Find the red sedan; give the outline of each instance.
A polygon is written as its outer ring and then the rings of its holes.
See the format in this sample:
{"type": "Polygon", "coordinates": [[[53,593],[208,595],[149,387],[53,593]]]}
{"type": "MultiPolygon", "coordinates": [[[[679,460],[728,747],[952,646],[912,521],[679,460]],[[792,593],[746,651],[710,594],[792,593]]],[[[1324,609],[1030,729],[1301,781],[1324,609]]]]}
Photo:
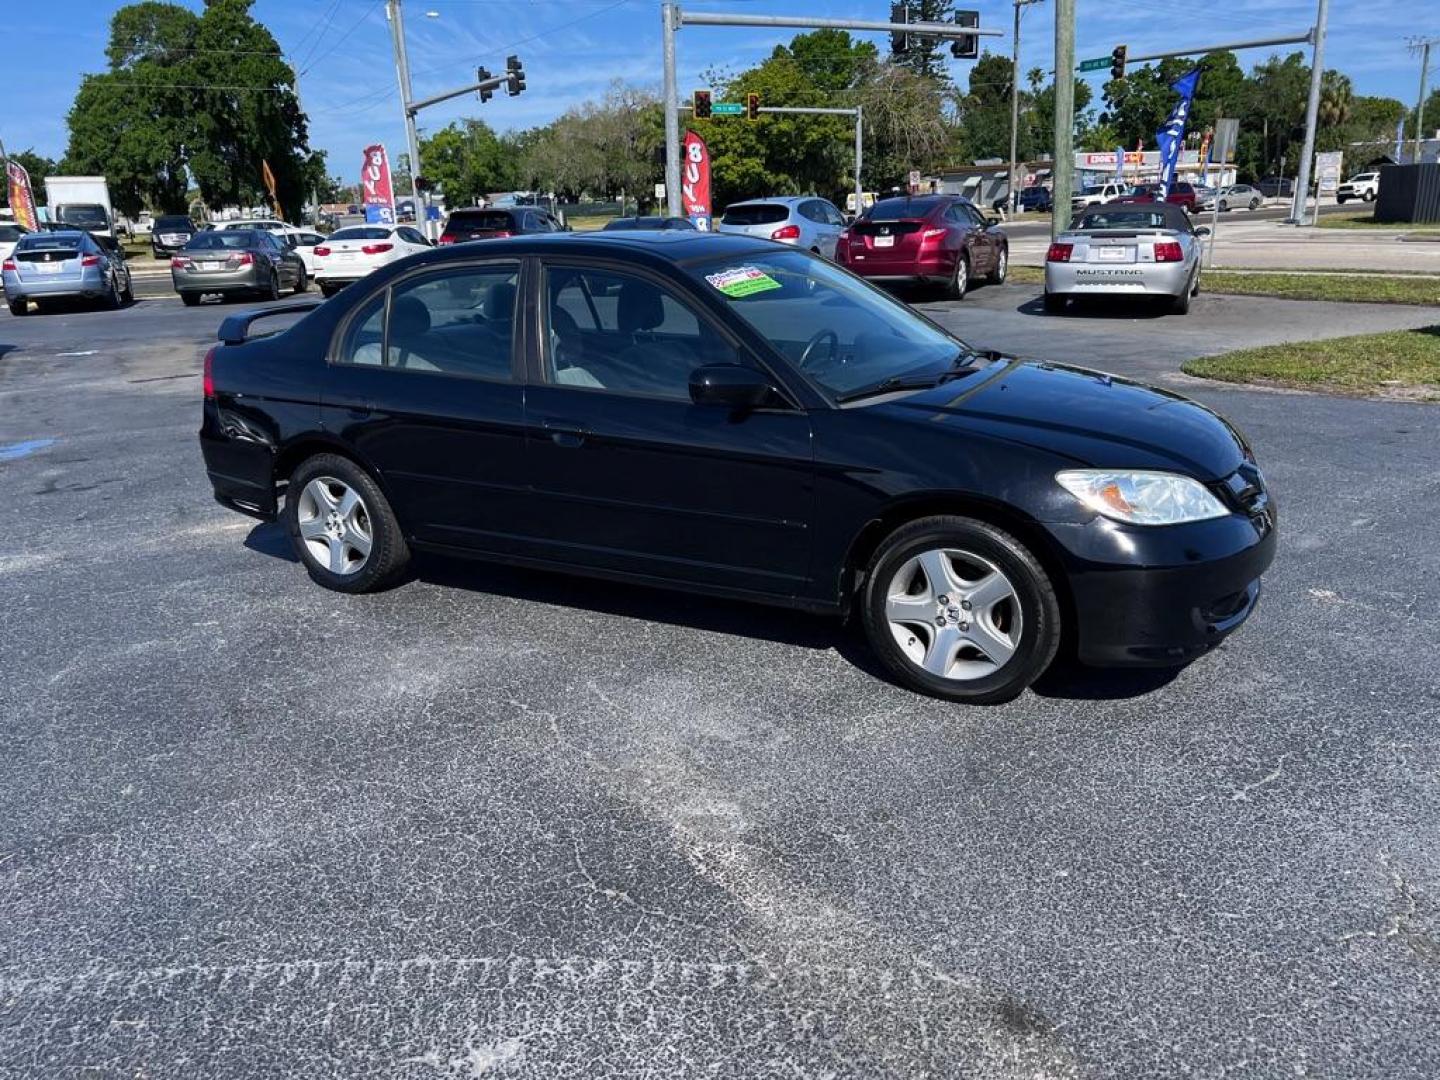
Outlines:
{"type": "MultiPolygon", "coordinates": [[[[1193,213],[1197,210],[1197,195],[1194,186],[1188,182],[1178,181],[1171,184],[1170,191],[1163,201],[1180,206],[1188,212],[1193,213]]],[[[1130,193],[1115,200],[1120,203],[1135,204],[1153,203],[1161,201],[1161,184],[1145,184],[1134,187],[1130,193]]]]}
{"type": "Polygon", "coordinates": [[[960,299],[979,277],[997,284],[1005,279],[1008,268],[1008,239],[1002,230],[988,223],[969,201],[958,196],[928,195],[880,200],[838,237],[835,260],[855,273],[871,281],[942,284],[952,298],[960,299]]]}

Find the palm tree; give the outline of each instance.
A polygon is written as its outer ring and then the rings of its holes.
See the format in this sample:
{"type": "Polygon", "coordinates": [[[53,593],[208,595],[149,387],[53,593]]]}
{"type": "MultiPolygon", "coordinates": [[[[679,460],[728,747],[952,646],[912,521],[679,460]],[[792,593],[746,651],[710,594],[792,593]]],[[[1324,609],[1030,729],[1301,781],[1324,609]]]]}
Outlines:
{"type": "Polygon", "coordinates": [[[1327,70],[1322,74],[1318,115],[1318,124],[1324,128],[1339,127],[1347,122],[1351,116],[1353,97],[1353,87],[1349,77],[1337,71],[1327,70]]]}

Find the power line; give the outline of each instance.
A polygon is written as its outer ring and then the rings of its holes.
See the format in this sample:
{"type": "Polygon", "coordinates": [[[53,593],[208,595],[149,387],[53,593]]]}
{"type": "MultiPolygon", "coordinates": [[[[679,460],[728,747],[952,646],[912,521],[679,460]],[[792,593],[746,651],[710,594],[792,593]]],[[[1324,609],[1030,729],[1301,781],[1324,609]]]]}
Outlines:
{"type": "Polygon", "coordinates": [[[381,0],[375,0],[363,13],[359,19],[324,53],[310,62],[300,74],[306,74],[327,57],[333,54],[378,8],[381,0]]]}
{"type": "MultiPolygon", "coordinates": [[[[318,21],[312,26],[312,30],[319,28],[319,32],[315,36],[305,57],[299,60],[296,66],[303,67],[313,56],[323,40],[325,34],[333,22],[334,16],[338,9],[341,0],[332,0],[330,7],[318,21]]],[[[300,46],[298,44],[293,52],[298,52],[300,46]]]]}

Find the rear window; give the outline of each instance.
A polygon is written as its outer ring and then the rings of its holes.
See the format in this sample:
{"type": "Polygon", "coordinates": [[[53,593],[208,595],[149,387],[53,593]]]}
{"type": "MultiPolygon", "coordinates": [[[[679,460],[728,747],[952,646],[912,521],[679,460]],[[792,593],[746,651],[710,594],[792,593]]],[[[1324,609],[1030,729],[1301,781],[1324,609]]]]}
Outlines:
{"type": "Polygon", "coordinates": [[[21,238],[16,247],[16,251],[77,251],[80,247],[80,239],[75,235],[67,236],[60,234],[31,234],[21,238]]]}
{"type": "Polygon", "coordinates": [[[162,216],[154,221],[153,229],[157,231],[193,231],[194,227],[190,219],[185,216],[162,216]]]}
{"type": "Polygon", "coordinates": [[[1160,210],[1147,210],[1129,207],[1117,207],[1085,214],[1075,227],[1079,230],[1126,229],[1162,229],[1170,227],[1166,224],[1167,214],[1160,210]]]}
{"type": "Polygon", "coordinates": [[[903,198],[880,200],[864,215],[871,220],[896,220],[908,218],[923,218],[938,206],[948,203],[947,199],[927,198],[903,198]]]}
{"type": "Polygon", "coordinates": [[[772,224],[786,220],[790,214],[787,206],[773,204],[745,204],[728,207],[722,218],[722,224],[744,226],[772,224]]]}
{"type": "Polygon", "coordinates": [[[451,214],[446,225],[446,231],[461,229],[479,231],[500,231],[511,230],[515,228],[513,216],[509,212],[494,210],[475,210],[473,211],[457,211],[451,214]]]}
{"type": "Polygon", "coordinates": [[[23,229],[16,225],[0,224],[0,242],[9,242],[17,240],[25,234],[23,229]]]}
{"type": "Polygon", "coordinates": [[[380,240],[389,239],[391,234],[389,229],[381,227],[372,227],[356,226],[337,230],[328,237],[332,241],[355,240],[380,240]]]}
{"type": "Polygon", "coordinates": [[[188,241],[185,250],[205,250],[244,249],[255,245],[256,241],[255,233],[249,230],[224,230],[198,233],[188,241]]]}

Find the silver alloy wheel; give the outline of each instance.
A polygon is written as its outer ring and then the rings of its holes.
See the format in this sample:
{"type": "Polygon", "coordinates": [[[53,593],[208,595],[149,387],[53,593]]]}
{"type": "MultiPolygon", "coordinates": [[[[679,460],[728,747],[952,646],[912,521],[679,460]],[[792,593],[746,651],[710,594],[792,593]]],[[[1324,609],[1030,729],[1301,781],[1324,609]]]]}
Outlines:
{"type": "Polygon", "coordinates": [[[957,296],[963,296],[967,289],[968,283],[968,272],[969,268],[968,261],[961,255],[957,259],[954,277],[954,291],[957,296]]]}
{"type": "Polygon", "coordinates": [[[892,577],[886,596],[886,617],[895,641],[907,658],[932,675],[964,682],[994,674],[1010,660],[1020,645],[1023,628],[1019,597],[1012,583],[994,563],[973,553],[957,549],[928,550],[906,561],[892,577]]]}
{"type": "Polygon", "coordinates": [[[1003,282],[1007,275],[1008,267],[1008,254],[1006,250],[1002,249],[999,253],[996,274],[997,280],[1003,282]]]}
{"type": "Polygon", "coordinates": [[[359,572],[367,563],[374,541],[369,513],[359,493],[342,481],[326,475],[310,480],[301,493],[297,508],[297,518],[300,535],[311,557],[321,566],[338,575],[349,576],[359,572]]]}

